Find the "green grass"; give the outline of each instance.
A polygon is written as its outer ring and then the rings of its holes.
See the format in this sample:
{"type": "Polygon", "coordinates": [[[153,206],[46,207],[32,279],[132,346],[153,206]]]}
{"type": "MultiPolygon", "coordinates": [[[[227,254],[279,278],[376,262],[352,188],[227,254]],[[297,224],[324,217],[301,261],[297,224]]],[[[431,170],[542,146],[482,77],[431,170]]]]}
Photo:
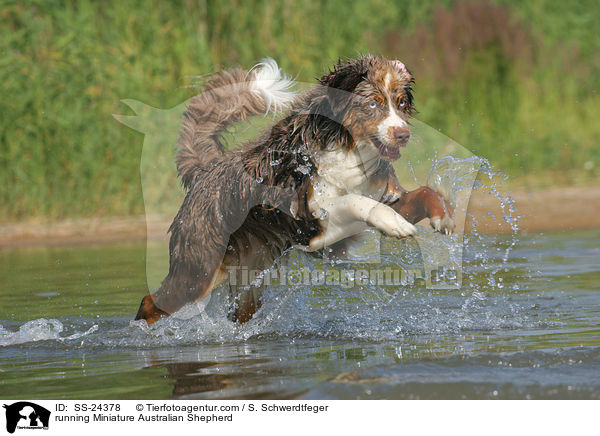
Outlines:
{"type": "Polygon", "coordinates": [[[502,31],[482,47],[472,47],[460,60],[455,74],[446,74],[444,63],[436,64],[435,59],[450,59],[457,46],[447,46],[435,40],[421,46],[413,37],[421,26],[434,35],[436,18],[444,11],[452,11],[448,22],[463,27],[452,1],[445,1],[443,10],[433,1],[286,1],[158,2],[149,7],[146,2],[36,1],[5,1],[0,7],[0,115],[0,221],[28,218],[58,218],[97,215],[123,215],[144,213],[139,166],[143,136],[115,121],[112,113],[132,113],[119,101],[129,97],[160,108],[170,108],[193,96],[192,76],[218,70],[221,66],[240,65],[248,67],[264,56],[275,57],[282,67],[304,81],[312,81],[339,58],[365,52],[382,53],[405,60],[417,77],[416,93],[420,119],[495,163],[500,169],[518,179],[541,173],[560,174],[565,184],[573,180],[572,173],[593,180],[600,165],[600,101],[596,90],[600,77],[600,38],[593,24],[599,20],[600,4],[589,1],[574,5],[546,0],[527,2],[498,1],[509,13],[517,34],[524,32],[529,53],[516,54],[501,45],[502,31]],[[421,66],[418,56],[429,50],[432,68],[421,66]],[[400,33],[400,42],[389,43],[389,36],[400,33]]]}

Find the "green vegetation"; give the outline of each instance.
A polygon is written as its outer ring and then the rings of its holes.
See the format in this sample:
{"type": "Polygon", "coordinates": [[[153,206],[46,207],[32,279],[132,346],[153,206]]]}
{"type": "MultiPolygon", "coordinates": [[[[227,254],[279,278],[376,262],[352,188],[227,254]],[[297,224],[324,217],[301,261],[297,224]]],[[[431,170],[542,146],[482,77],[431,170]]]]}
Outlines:
{"type": "Polygon", "coordinates": [[[146,2],[39,1],[4,2],[0,9],[0,81],[3,90],[0,106],[0,220],[7,221],[29,217],[57,218],[87,215],[119,215],[143,213],[140,179],[141,135],[113,120],[112,113],[132,113],[119,100],[129,97],[163,109],[175,106],[193,95],[193,76],[231,65],[251,66],[264,55],[276,58],[285,70],[298,75],[299,80],[311,81],[339,58],[371,51],[402,59],[415,74],[419,120],[433,126],[519,180],[535,175],[564,183],[597,177],[600,164],[600,99],[596,91],[600,76],[600,37],[594,24],[600,21],[600,6],[591,0],[573,4],[557,1],[474,3],[374,0],[350,3],[341,0],[271,1],[158,2],[150,7],[146,2]]]}

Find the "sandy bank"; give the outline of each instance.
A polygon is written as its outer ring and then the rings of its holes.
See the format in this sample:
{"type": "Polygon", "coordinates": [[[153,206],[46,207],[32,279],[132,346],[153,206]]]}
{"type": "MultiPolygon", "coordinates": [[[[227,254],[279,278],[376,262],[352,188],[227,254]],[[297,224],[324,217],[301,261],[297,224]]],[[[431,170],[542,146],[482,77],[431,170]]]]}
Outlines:
{"type": "MultiPolygon", "coordinates": [[[[166,238],[170,217],[154,216],[125,217],[93,218],[52,222],[27,221],[0,225],[0,247],[47,245],[70,245],[142,240],[146,238],[155,239],[166,238]]],[[[600,228],[600,186],[561,188],[530,192],[522,191],[513,191],[508,193],[515,201],[516,208],[520,217],[519,232],[533,232],[600,228]]],[[[502,214],[497,200],[486,194],[474,193],[469,202],[468,213],[475,217],[479,231],[487,233],[510,233],[510,227],[502,219],[502,214]]],[[[465,231],[470,232],[472,227],[471,219],[467,218],[465,231]]]]}

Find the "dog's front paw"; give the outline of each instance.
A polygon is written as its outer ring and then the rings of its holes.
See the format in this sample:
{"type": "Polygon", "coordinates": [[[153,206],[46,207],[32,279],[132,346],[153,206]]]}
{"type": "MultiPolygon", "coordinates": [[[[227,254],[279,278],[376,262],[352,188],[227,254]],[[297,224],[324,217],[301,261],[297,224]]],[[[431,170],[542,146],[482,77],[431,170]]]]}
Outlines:
{"type": "Polygon", "coordinates": [[[382,204],[375,206],[369,214],[367,221],[368,224],[376,228],[387,236],[394,237],[406,237],[416,234],[416,227],[410,223],[390,207],[382,204]]]}
{"type": "Polygon", "coordinates": [[[453,209],[449,202],[440,194],[428,188],[424,188],[425,200],[427,215],[430,219],[430,225],[435,231],[449,235],[453,233],[455,228],[454,213],[453,209]]]}
{"type": "Polygon", "coordinates": [[[432,228],[436,231],[441,233],[445,233],[447,235],[451,235],[454,231],[455,227],[455,223],[453,218],[448,215],[441,217],[438,216],[430,218],[430,223],[432,228]]]}

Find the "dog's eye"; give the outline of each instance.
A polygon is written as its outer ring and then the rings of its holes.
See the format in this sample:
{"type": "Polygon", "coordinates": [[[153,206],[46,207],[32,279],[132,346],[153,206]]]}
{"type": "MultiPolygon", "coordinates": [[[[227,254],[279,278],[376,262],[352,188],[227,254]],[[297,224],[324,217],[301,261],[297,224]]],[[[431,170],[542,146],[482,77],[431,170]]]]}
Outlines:
{"type": "Polygon", "coordinates": [[[399,106],[402,107],[404,107],[406,104],[406,102],[403,98],[400,102],[399,106]]]}
{"type": "Polygon", "coordinates": [[[377,103],[376,102],[372,102],[370,103],[369,104],[369,108],[374,109],[377,107],[377,103]]]}

